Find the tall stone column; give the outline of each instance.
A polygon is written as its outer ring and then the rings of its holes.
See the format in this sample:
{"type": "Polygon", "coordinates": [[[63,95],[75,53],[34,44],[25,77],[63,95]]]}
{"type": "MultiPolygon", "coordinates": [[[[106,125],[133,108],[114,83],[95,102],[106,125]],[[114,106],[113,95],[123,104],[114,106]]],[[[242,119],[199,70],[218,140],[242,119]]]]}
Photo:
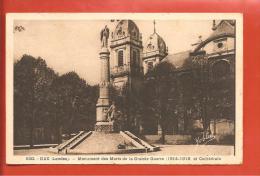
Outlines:
{"type": "Polygon", "coordinates": [[[108,44],[109,30],[106,26],[101,32],[101,41],[102,45],[100,53],[99,52],[100,58],[100,74],[99,93],[99,97],[96,106],[96,120],[95,131],[102,132],[113,132],[113,124],[108,118],[108,112],[110,105],[110,99],[109,95],[110,91],[109,92],[110,82],[110,72],[109,57],[110,53],[108,49],[108,44]]]}
{"type": "Polygon", "coordinates": [[[100,54],[100,74],[99,93],[99,97],[98,101],[96,105],[96,121],[99,122],[106,122],[108,121],[107,116],[107,111],[109,107],[109,85],[110,81],[109,64],[109,57],[110,53],[108,49],[106,48],[102,48],[100,54]]]}

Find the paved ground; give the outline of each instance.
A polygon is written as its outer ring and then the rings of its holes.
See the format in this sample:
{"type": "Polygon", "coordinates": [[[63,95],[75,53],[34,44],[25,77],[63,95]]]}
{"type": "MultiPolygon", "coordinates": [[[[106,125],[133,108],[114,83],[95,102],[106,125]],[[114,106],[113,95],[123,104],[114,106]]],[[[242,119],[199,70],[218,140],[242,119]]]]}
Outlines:
{"type": "MultiPolygon", "coordinates": [[[[183,155],[219,155],[217,156],[224,155],[233,155],[234,153],[234,146],[213,145],[212,145],[160,145],[161,149],[161,150],[157,152],[145,153],[141,153],[137,155],[183,155]]],[[[55,155],[55,154],[49,152],[47,148],[43,148],[41,149],[29,149],[15,150],[14,153],[16,155],[55,155]]]]}

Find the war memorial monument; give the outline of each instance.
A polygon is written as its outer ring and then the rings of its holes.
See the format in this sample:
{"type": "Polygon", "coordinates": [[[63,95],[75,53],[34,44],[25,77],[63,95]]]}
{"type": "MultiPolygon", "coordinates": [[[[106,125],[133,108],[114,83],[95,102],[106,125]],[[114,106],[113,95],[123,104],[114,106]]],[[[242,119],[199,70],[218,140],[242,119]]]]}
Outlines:
{"type": "Polygon", "coordinates": [[[150,144],[139,138],[133,134],[129,131],[120,131],[115,124],[114,119],[114,103],[111,104],[110,95],[110,61],[109,63],[110,53],[108,46],[109,30],[107,26],[105,26],[100,35],[101,42],[100,57],[100,63],[101,67],[100,74],[99,93],[99,97],[96,106],[96,122],[95,126],[94,131],[81,131],[75,136],[54,148],[50,148],[51,152],[67,154],[107,154],[126,153],[149,152],[156,151],[160,148],[150,144]]]}

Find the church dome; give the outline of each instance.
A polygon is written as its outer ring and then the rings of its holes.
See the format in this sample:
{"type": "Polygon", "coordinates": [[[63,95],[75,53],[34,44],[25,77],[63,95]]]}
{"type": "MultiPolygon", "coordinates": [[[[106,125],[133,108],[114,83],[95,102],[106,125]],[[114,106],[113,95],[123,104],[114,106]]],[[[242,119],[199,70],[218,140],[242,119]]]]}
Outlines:
{"type": "Polygon", "coordinates": [[[117,25],[114,31],[113,30],[112,38],[113,40],[120,39],[125,37],[129,37],[130,36],[132,38],[139,40],[140,36],[139,30],[136,24],[131,20],[121,20],[117,25]]]}
{"type": "Polygon", "coordinates": [[[166,44],[162,37],[154,31],[155,32],[151,35],[149,37],[145,45],[144,49],[144,53],[149,53],[156,52],[158,54],[165,56],[167,55],[167,49],[166,44]]]}

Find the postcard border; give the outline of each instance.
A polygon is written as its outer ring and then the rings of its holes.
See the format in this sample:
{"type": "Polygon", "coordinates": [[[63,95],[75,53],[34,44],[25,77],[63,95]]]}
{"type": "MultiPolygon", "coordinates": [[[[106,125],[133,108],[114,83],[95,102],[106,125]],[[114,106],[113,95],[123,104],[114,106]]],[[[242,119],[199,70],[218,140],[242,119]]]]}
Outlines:
{"type": "MultiPolygon", "coordinates": [[[[6,16],[6,158],[7,164],[191,164],[195,165],[208,164],[242,164],[243,158],[243,15],[240,13],[79,13],[75,14],[69,13],[8,13],[6,16]],[[13,153],[13,119],[11,119],[13,116],[13,48],[13,21],[17,19],[22,20],[29,20],[33,19],[42,20],[89,20],[125,18],[137,19],[150,19],[152,14],[152,19],[165,20],[172,20],[176,19],[181,20],[192,20],[196,19],[199,20],[208,19],[206,20],[215,19],[236,19],[236,95],[236,109],[235,134],[236,138],[235,143],[235,150],[236,156],[221,156],[225,162],[214,161],[202,161],[194,163],[190,163],[186,161],[181,161],[171,163],[167,162],[158,162],[154,161],[148,162],[137,161],[131,162],[114,161],[93,163],[75,162],[70,162],[56,161],[52,162],[48,161],[40,161],[38,162],[25,160],[25,156],[15,156],[13,153]]],[[[67,156],[72,158],[75,156],[67,156]]]]}

